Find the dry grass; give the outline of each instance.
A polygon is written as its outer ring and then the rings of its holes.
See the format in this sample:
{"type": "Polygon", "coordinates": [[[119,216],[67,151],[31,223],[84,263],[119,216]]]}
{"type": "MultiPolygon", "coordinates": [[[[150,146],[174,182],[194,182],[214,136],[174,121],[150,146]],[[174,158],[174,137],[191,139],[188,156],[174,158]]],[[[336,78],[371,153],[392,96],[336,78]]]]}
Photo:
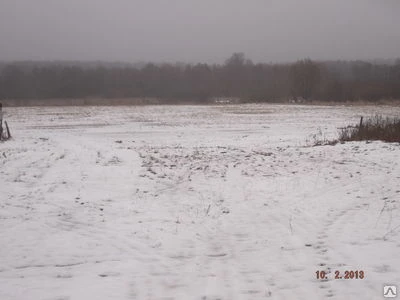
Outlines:
{"type": "Polygon", "coordinates": [[[384,117],[380,115],[376,115],[365,119],[361,118],[360,123],[356,125],[351,125],[339,129],[339,138],[331,140],[326,138],[321,129],[320,128],[316,134],[311,135],[311,139],[306,141],[313,146],[335,145],[338,143],[343,143],[349,141],[367,141],[378,140],[386,142],[396,142],[400,143],[400,118],[396,117],[384,117]]]}
{"type": "Polygon", "coordinates": [[[380,115],[376,115],[376,116],[368,118],[364,120],[359,124],[355,126],[350,126],[340,129],[339,136],[339,142],[351,141],[372,140],[379,140],[387,142],[400,142],[400,118],[396,118],[384,117],[380,115]]]}

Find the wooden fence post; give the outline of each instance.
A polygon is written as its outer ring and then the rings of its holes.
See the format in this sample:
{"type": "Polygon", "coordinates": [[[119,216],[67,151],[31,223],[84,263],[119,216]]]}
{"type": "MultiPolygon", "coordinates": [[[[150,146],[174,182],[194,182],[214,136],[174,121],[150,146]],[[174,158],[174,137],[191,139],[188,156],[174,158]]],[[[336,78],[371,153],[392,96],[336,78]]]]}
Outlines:
{"type": "Polygon", "coordinates": [[[10,139],[11,137],[11,135],[7,121],[4,121],[6,129],[7,135],[7,139],[10,139]]]}

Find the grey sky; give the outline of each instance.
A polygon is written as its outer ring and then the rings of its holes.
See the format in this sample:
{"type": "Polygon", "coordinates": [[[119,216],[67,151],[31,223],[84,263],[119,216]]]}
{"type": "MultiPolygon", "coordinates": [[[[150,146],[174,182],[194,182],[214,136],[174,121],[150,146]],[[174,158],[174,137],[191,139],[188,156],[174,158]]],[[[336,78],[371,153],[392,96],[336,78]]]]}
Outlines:
{"type": "Polygon", "coordinates": [[[98,60],[135,62],[146,61],[222,62],[234,52],[243,52],[255,62],[293,61],[300,58],[323,59],[364,59],[400,57],[400,0],[198,0],[0,0],[0,60],[98,60]]]}

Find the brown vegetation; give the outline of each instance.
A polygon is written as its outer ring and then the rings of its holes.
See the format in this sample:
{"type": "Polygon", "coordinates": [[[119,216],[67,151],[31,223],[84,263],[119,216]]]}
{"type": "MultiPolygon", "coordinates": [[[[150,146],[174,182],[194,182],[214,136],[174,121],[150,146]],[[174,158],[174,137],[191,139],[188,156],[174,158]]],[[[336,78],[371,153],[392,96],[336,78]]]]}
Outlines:
{"type": "Polygon", "coordinates": [[[395,118],[383,117],[379,115],[369,118],[365,122],[362,118],[358,125],[354,126],[349,126],[340,130],[339,137],[339,141],[343,142],[348,141],[375,140],[379,140],[387,142],[400,142],[400,118],[395,118]]]}

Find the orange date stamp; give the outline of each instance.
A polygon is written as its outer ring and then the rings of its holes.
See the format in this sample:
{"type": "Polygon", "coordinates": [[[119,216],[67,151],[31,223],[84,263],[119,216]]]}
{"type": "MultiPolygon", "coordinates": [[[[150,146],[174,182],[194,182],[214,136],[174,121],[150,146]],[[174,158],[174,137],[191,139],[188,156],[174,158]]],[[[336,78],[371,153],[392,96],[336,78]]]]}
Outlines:
{"type": "Polygon", "coordinates": [[[333,274],[327,272],[322,270],[318,270],[317,272],[316,270],[316,279],[319,280],[325,280],[334,279],[338,280],[343,279],[347,280],[352,279],[364,279],[365,277],[365,271],[361,270],[351,270],[341,271],[337,270],[333,272],[333,274]]]}

